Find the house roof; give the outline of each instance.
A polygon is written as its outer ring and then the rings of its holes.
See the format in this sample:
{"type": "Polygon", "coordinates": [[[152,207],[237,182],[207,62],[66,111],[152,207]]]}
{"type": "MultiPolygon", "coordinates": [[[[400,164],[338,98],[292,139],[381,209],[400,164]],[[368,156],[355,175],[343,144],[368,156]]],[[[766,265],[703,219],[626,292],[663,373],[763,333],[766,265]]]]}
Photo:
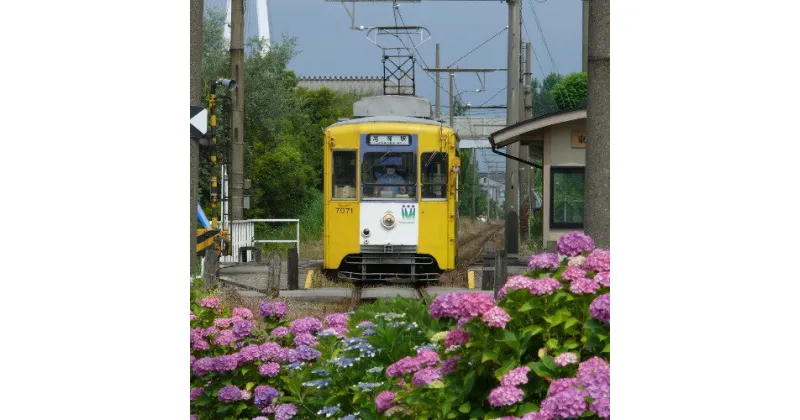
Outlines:
{"type": "Polygon", "coordinates": [[[496,148],[501,148],[517,142],[520,136],[526,133],[550,126],[576,120],[585,119],[587,114],[586,105],[586,100],[580,106],[569,110],[560,111],[548,114],[522,121],[494,132],[489,135],[489,140],[492,146],[496,148]]]}

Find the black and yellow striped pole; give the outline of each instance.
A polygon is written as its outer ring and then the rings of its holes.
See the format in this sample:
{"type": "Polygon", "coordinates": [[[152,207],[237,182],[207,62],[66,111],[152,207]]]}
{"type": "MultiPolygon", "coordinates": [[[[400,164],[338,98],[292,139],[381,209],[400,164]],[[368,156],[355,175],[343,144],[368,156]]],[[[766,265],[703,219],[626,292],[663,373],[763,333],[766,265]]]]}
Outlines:
{"type": "Polygon", "coordinates": [[[209,118],[210,119],[209,123],[210,127],[209,134],[211,138],[211,165],[212,163],[211,187],[210,194],[211,198],[212,216],[211,225],[212,229],[217,229],[217,200],[218,196],[217,189],[218,189],[217,184],[216,169],[217,165],[216,146],[216,116],[215,112],[216,102],[216,88],[219,83],[215,81],[211,86],[211,91],[208,96],[209,118]]]}

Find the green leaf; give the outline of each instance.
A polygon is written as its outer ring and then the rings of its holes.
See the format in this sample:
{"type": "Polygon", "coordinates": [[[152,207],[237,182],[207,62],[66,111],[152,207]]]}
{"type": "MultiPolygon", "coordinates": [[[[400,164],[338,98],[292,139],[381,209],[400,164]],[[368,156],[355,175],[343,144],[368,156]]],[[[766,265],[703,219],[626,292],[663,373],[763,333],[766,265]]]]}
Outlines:
{"type": "Polygon", "coordinates": [[[603,348],[602,352],[605,353],[610,353],[610,343],[607,343],[605,347],[603,348]]]}
{"type": "Polygon", "coordinates": [[[563,345],[563,347],[570,350],[573,349],[577,348],[579,345],[579,343],[574,339],[568,339],[563,345]]]}
{"type": "Polygon", "coordinates": [[[558,345],[558,339],[554,338],[550,338],[545,344],[547,348],[552,349],[557,349],[558,345]]]}
{"type": "Polygon", "coordinates": [[[563,327],[565,330],[578,323],[579,323],[579,320],[573,317],[571,317],[566,320],[563,327]]]}
{"type": "Polygon", "coordinates": [[[488,361],[497,361],[499,356],[498,354],[498,350],[494,350],[488,351],[483,354],[481,361],[482,363],[488,361]]]}
{"type": "Polygon", "coordinates": [[[254,382],[250,382],[246,384],[245,389],[248,391],[252,390],[255,385],[255,383],[254,382]]]}
{"type": "Polygon", "coordinates": [[[540,409],[539,408],[538,404],[532,402],[528,402],[523,404],[518,408],[516,413],[518,417],[528,413],[537,411],[540,409]]]}
{"type": "Polygon", "coordinates": [[[545,330],[540,326],[538,325],[530,325],[530,326],[524,328],[522,331],[523,336],[527,337],[531,337],[536,335],[540,333],[545,330]]]}
{"type": "Polygon", "coordinates": [[[458,409],[458,411],[465,414],[469,412],[471,407],[469,402],[465,402],[465,403],[461,405],[458,409]]]}

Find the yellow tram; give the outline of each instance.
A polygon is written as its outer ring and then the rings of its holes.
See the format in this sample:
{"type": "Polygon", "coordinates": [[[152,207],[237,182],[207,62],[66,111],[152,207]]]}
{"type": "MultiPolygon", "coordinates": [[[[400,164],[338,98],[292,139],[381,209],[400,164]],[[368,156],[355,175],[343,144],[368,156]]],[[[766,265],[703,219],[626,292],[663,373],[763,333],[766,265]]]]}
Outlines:
{"type": "Polygon", "coordinates": [[[354,117],[331,125],[324,130],[324,243],[323,270],[337,278],[358,282],[387,281],[403,282],[436,281],[443,271],[455,269],[459,158],[457,154],[457,136],[455,130],[431,118],[430,102],[420,97],[387,95],[361,99],[354,106],[354,117]]]}

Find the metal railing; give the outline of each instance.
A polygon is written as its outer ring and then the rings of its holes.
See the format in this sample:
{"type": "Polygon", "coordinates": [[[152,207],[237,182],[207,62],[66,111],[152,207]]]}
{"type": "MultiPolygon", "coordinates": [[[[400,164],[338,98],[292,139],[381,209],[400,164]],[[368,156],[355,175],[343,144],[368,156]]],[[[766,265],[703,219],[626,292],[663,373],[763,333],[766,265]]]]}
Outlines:
{"type": "MultiPolygon", "coordinates": [[[[300,250],[300,219],[250,219],[230,222],[230,230],[232,250],[231,255],[222,257],[222,262],[239,262],[240,254],[240,249],[246,247],[252,247],[258,243],[295,243],[299,256],[300,250]],[[255,239],[255,228],[257,223],[296,223],[296,239],[255,239]]],[[[250,251],[248,251],[248,261],[252,259],[249,255],[250,251]]]]}

